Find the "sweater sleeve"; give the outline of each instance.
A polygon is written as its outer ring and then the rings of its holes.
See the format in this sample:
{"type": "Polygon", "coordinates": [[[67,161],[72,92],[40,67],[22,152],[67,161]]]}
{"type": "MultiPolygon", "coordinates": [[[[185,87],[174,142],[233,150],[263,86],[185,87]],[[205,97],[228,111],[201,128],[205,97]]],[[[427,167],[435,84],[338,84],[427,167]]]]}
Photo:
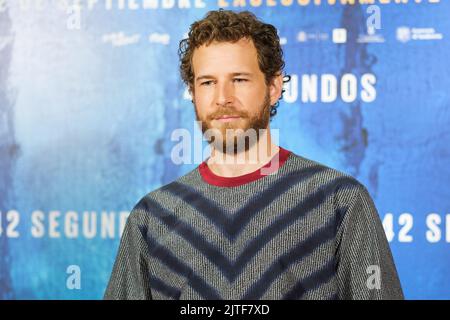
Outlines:
{"type": "Polygon", "coordinates": [[[143,234],[139,226],[137,218],[137,213],[134,209],[130,214],[124,228],[115,262],[112,271],[103,299],[108,300],[152,300],[150,287],[149,258],[148,248],[143,234]]]}
{"type": "Polygon", "coordinates": [[[378,213],[373,201],[366,188],[362,184],[358,184],[357,188],[352,190],[350,204],[337,231],[336,262],[338,293],[339,299],[367,299],[371,300],[382,299],[404,299],[400,282],[389,245],[378,213]]]}

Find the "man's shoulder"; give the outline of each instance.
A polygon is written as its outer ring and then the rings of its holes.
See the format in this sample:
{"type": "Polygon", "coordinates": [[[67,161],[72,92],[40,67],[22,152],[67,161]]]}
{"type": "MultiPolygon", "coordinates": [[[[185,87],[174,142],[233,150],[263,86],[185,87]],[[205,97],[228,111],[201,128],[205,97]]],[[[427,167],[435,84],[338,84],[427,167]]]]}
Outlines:
{"type": "Polygon", "coordinates": [[[293,174],[307,179],[310,184],[314,185],[318,188],[330,188],[335,189],[344,187],[360,189],[365,188],[363,184],[356,178],[350,174],[338,169],[334,168],[319,161],[308,158],[295,153],[291,152],[290,158],[288,174],[293,174]]]}
{"type": "Polygon", "coordinates": [[[343,171],[336,169],[314,160],[309,159],[299,155],[294,155],[293,160],[298,161],[298,166],[304,169],[310,176],[308,183],[308,192],[316,199],[326,199],[327,203],[331,204],[333,210],[330,210],[330,214],[338,213],[338,224],[339,226],[349,211],[355,220],[362,221],[373,221],[374,217],[377,212],[372,198],[366,186],[355,177],[343,171]]]}
{"type": "Polygon", "coordinates": [[[150,213],[161,212],[174,209],[181,201],[180,194],[191,188],[191,184],[195,182],[198,167],[192,170],[170,182],[162,185],[150,191],[140,198],[133,208],[130,214],[137,215],[145,215],[150,213]]]}

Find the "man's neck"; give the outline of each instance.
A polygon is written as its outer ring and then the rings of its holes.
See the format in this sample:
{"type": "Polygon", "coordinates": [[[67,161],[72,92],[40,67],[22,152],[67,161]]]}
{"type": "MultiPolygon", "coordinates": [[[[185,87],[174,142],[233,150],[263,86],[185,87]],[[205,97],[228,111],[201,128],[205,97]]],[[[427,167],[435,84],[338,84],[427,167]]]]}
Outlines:
{"type": "Polygon", "coordinates": [[[207,164],[210,170],[216,175],[226,177],[234,177],[244,175],[255,171],[259,169],[269,162],[280,150],[279,146],[273,144],[270,137],[270,132],[266,138],[266,135],[262,135],[258,141],[247,150],[237,154],[224,154],[217,149],[215,149],[211,144],[211,155],[207,160],[207,164]]]}

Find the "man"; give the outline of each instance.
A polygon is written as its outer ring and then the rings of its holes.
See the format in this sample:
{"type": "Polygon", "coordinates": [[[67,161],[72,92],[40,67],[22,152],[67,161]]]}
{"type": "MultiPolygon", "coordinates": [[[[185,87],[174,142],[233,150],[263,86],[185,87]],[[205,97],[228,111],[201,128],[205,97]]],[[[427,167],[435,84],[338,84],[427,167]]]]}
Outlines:
{"type": "Polygon", "coordinates": [[[192,96],[197,119],[211,147],[211,156],[195,169],[175,181],[145,195],[132,210],[124,230],[116,260],[104,298],[109,299],[403,299],[402,289],[378,213],[366,188],[350,176],[277,146],[271,137],[269,124],[283,91],[283,56],[275,27],[257,20],[250,12],[235,13],[221,9],[209,12],[203,19],[192,24],[189,37],[180,42],[181,74],[192,96]]]}

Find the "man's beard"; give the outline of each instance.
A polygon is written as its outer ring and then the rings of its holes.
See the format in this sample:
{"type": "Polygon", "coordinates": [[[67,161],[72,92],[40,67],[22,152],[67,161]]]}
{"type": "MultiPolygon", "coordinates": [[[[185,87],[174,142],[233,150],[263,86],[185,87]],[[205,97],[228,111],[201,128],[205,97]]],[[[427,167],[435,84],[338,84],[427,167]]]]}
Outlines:
{"type": "Polygon", "coordinates": [[[215,149],[225,153],[231,153],[235,155],[244,151],[248,151],[251,146],[258,142],[262,133],[267,129],[270,119],[270,112],[271,108],[269,91],[266,89],[265,100],[258,110],[261,110],[255,115],[250,115],[245,111],[240,111],[227,107],[222,107],[212,114],[208,115],[202,119],[199,117],[196,106],[194,105],[196,116],[196,120],[201,122],[201,129],[203,134],[208,142],[213,145],[215,149]],[[224,115],[232,115],[241,117],[241,119],[236,120],[213,125],[212,120],[224,115]],[[245,124],[240,123],[245,122],[245,124]]]}

